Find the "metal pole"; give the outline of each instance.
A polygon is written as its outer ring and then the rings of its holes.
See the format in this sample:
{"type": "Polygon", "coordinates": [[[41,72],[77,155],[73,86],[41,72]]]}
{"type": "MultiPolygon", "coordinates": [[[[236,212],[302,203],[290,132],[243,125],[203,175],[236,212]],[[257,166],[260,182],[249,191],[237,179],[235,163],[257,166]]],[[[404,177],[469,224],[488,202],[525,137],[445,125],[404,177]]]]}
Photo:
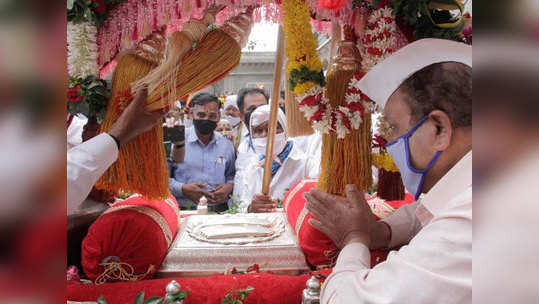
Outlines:
{"type": "Polygon", "coordinates": [[[273,88],[271,96],[270,114],[268,135],[268,139],[266,147],[266,153],[262,192],[264,195],[268,195],[271,180],[272,154],[277,123],[277,116],[278,102],[280,94],[280,87],[282,74],[282,70],[284,58],[284,35],[282,26],[279,26],[277,47],[274,71],[273,88]]]}

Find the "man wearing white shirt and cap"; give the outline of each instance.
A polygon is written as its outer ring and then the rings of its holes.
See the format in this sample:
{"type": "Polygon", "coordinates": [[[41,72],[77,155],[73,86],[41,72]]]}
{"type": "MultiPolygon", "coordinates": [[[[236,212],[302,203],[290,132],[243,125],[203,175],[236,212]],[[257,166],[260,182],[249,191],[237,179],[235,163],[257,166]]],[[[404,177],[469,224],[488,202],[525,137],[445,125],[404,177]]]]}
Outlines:
{"type": "Polygon", "coordinates": [[[416,196],[417,202],[399,209],[391,216],[380,222],[375,221],[362,193],[353,184],[346,187],[346,197],[331,195],[315,189],[306,194],[307,207],[318,220],[311,219],[309,223],[329,236],[341,250],[334,269],[322,288],[321,303],[471,303],[472,291],[472,80],[472,48],[462,43],[437,39],[422,39],[407,45],[376,66],[360,80],[360,89],[383,109],[385,118],[390,126],[387,149],[400,171],[407,190],[416,196]],[[396,247],[406,245],[390,253],[385,261],[371,269],[369,249],[396,247]]]}

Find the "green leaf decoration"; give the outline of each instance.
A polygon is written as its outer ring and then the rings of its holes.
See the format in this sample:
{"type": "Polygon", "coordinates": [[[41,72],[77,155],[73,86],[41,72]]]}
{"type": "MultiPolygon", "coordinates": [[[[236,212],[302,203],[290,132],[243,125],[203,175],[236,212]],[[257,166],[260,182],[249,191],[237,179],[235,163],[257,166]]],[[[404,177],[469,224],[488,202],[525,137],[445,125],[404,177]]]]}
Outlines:
{"type": "Polygon", "coordinates": [[[100,304],[107,304],[107,303],[104,297],[102,296],[101,296],[97,299],[97,303],[100,304]]]}
{"type": "Polygon", "coordinates": [[[163,299],[160,297],[152,297],[147,299],[146,299],[143,304],[159,304],[163,303],[163,299]]]}
{"type": "Polygon", "coordinates": [[[74,1],[75,0],[67,0],[67,9],[69,10],[73,9],[74,1]]]}
{"type": "Polygon", "coordinates": [[[144,295],[145,295],[144,291],[141,291],[136,297],[134,303],[135,304],[144,304],[144,295]]]}

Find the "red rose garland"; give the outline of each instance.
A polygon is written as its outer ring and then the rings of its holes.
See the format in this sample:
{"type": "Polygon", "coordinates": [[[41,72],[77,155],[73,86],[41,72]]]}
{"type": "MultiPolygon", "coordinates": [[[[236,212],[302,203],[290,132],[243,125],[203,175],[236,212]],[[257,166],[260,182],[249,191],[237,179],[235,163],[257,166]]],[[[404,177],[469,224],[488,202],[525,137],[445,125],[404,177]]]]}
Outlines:
{"type": "Polygon", "coordinates": [[[375,105],[370,98],[369,98],[359,90],[359,80],[363,77],[363,73],[358,73],[349,81],[347,92],[345,96],[346,101],[346,105],[335,108],[328,104],[328,100],[324,96],[325,90],[317,84],[304,94],[296,96],[299,103],[299,109],[303,112],[305,117],[313,124],[313,128],[317,130],[323,134],[336,133],[338,138],[343,138],[353,130],[357,130],[360,126],[366,111],[370,112],[374,111],[375,105]]]}

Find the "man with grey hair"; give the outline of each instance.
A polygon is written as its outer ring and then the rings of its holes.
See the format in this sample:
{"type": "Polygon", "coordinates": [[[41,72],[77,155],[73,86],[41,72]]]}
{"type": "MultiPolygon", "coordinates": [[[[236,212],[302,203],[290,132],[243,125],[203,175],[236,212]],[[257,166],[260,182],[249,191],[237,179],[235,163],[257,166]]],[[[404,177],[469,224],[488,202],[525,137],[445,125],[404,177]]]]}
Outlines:
{"type": "Polygon", "coordinates": [[[376,66],[360,80],[360,89],[382,108],[385,119],[389,125],[387,150],[400,170],[404,185],[415,197],[417,202],[399,209],[391,216],[380,222],[375,221],[362,193],[353,185],[347,185],[345,198],[314,189],[305,194],[308,209],[316,218],[308,222],[329,236],[341,250],[335,267],[322,288],[321,303],[470,303],[472,295],[472,90],[472,48],[462,43],[437,39],[422,39],[408,45],[376,66]],[[396,248],[403,245],[400,249],[390,252],[386,261],[371,268],[369,249],[396,248]]]}

